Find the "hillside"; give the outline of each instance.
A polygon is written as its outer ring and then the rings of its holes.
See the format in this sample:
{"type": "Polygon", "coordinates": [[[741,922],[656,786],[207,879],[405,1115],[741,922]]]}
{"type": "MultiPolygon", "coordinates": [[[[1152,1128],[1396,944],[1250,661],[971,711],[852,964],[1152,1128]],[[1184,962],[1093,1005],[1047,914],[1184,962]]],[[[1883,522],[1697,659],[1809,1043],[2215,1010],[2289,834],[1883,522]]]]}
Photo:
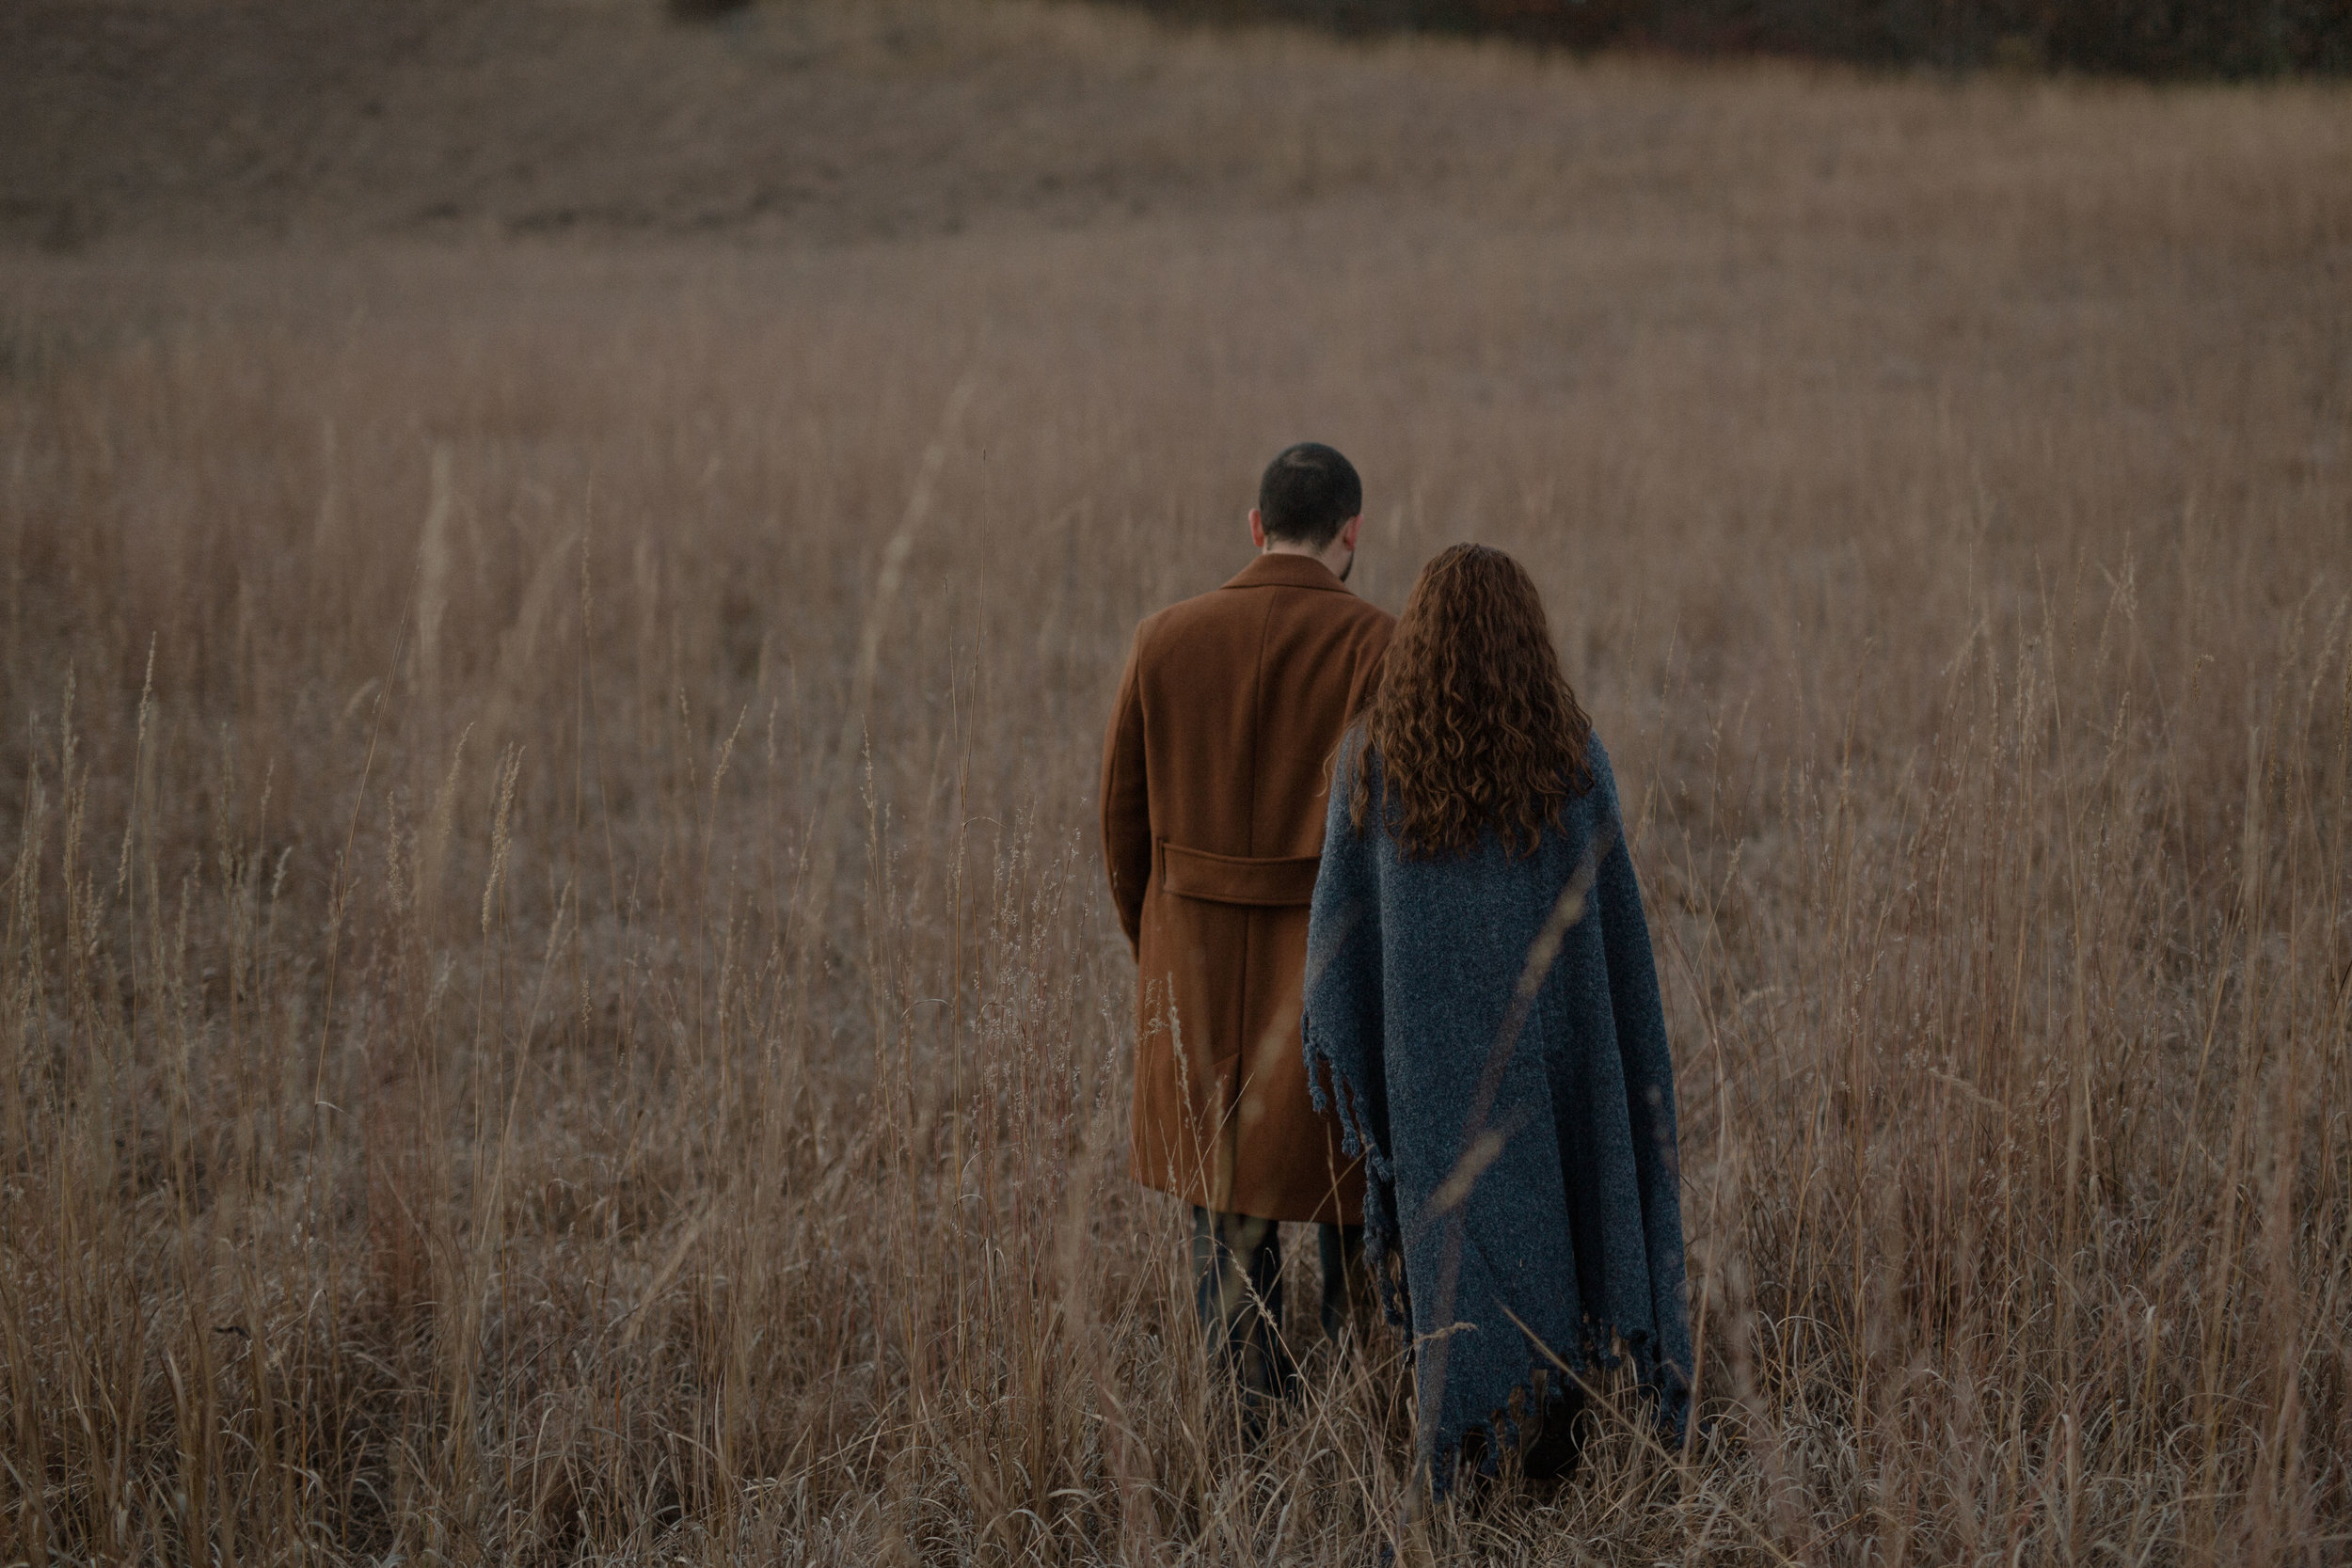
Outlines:
{"type": "Polygon", "coordinates": [[[1437,83],[1414,103],[1419,127],[1360,122],[1368,90],[1399,86],[1377,61],[1298,44],[1237,66],[1234,51],[1176,39],[1136,18],[1071,6],[779,0],[703,25],[673,24],[652,0],[501,0],[493,4],[288,0],[207,7],[183,0],[24,0],[0,14],[0,237],[56,248],[126,237],[219,240],[402,234],[721,234],[827,240],[943,232],[1005,221],[1073,225],[1100,217],[1291,198],[1310,189],[1448,179],[1447,151],[1512,145],[1516,131],[1473,82],[1437,83]]]}
{"type": "Polygon", "coordinates": [[[1641,63],[1550,63],[1496,45],[1334,44],[1300,32],[1171,33],[1128,11],[1035,0],[770,0],[710,24],[676,24],[651,0],[421,0],[392,7],[350,0],[20,0],[0,9],[0,244],[60,250],[146,240],[209,245],[376,237],[695,236],[817,243],[1232,212],[1284,212],[1351,196],[1395,208],[1431,204],[1512,224],[1569,221],[1603,204],[1649,203],[1677,215],[1799,209],[1836,221],[1866,204],[1878,227],[2055,179],[2076,182],[2101,206],[2150,182],[2166,187],[2154,222],[2181,241],[2222,236],[2237,222],[2229,210],[2343,163],[2347,118],[2342,94],[2298,88],[2255,108],[2240,96],[1984,82],[1958,90],[1764,66],[1682,72],[1641,63]]]}

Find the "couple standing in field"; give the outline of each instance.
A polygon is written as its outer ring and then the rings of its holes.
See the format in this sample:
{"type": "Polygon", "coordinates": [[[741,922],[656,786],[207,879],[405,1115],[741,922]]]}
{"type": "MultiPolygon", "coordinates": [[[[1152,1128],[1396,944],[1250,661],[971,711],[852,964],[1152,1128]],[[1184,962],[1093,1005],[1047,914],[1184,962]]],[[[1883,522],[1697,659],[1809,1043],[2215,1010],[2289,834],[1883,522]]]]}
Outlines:
{"type": "Polygon", "coordinates": [[[1248,525],[1259,556],[1224,586],[1155,613],[1138,627],[1106,735],[1100,808],[1111,893],[1139,966],[1132,1175],[1191,1205],[1197,1304],[1203,1328],[1240,1383],[1253,1431],[1298,1379],[1282,1330],[1281,1221],[1318,1225],[1326,1333],[1359,1332],[1375,1294],[1413,1347],[1419,1472],[1438,1493],[1512,1456],[1529,1475],[1565,1470],[1586,1374],[1629,1354],[1669,1432],[1684,1422],[1691,1367],[1671,1068],[1655,967],[1608,757],[1563,675],[1535,586],[1515,560],[1485,546],[1454,545],[1426,563],[1395,619],[1347,590],[1362,516],[1361,482],[1340,452],[1311,442],[1285,449],[1266,468],[1248,525]]]}

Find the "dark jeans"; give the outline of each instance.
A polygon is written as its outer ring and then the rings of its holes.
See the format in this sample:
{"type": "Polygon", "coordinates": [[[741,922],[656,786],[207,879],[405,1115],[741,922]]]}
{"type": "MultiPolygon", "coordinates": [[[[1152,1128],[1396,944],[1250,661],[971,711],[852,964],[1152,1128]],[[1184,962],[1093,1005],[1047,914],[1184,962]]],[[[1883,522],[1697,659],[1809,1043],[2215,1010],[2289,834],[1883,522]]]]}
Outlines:
{"type": "MultiPolygon", "coordinates": [[[[1281,1334],[1283,1282],[1279,1222],[1194,1207],[1192,1256],[1199,1315],[1208,1341],[1232,1367],[1238,1384],[1256,1404],[1293,1393],[1297,1380],[1295,1361],[1281,1334]]],[[[1335,1339],[1352,1323],[1359,1336],[1368,1324],[1373,1288],[1362,1259],[1362,1227],[1324,1224],[1318,1227],[1323,1280],[1320,1314],[1324,1332],[1335,1339]]]]}

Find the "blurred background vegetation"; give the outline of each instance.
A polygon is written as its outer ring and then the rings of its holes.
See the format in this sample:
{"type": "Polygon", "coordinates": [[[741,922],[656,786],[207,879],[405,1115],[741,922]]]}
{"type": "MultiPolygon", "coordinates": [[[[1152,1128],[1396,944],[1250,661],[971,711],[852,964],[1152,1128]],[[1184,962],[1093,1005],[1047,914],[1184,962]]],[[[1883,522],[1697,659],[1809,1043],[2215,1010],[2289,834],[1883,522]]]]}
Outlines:
{"type": "Polygon", "coordinates": [[[1285,21],[1352,33],[1422,31],[1497,35],[1581,50],[1618,45],[1686,54],[1762,53],[1960,70],[1995,68],[2175,77],[2245,77],[2295,73],[2341,73],[2352,68],[2352,0],[1126,0],[1161,15],[1212,22],[1285,21]]]}

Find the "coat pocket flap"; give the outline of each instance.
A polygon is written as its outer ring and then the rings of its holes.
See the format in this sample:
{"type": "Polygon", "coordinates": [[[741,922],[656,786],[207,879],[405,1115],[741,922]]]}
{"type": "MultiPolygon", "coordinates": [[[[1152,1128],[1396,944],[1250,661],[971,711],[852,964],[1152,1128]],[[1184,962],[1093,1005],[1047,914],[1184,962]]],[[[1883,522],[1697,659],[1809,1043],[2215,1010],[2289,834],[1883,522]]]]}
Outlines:
{"type": "Polygon", "coordinates": [[[1311,904],[1320,855],[1290,857],[1233,857],[1191,849],[1163,841],[1161,847],[1161,884],[1168,893],[1200,900],[1248,906],[1273,907],[1303,906],[1311,904]]]}

